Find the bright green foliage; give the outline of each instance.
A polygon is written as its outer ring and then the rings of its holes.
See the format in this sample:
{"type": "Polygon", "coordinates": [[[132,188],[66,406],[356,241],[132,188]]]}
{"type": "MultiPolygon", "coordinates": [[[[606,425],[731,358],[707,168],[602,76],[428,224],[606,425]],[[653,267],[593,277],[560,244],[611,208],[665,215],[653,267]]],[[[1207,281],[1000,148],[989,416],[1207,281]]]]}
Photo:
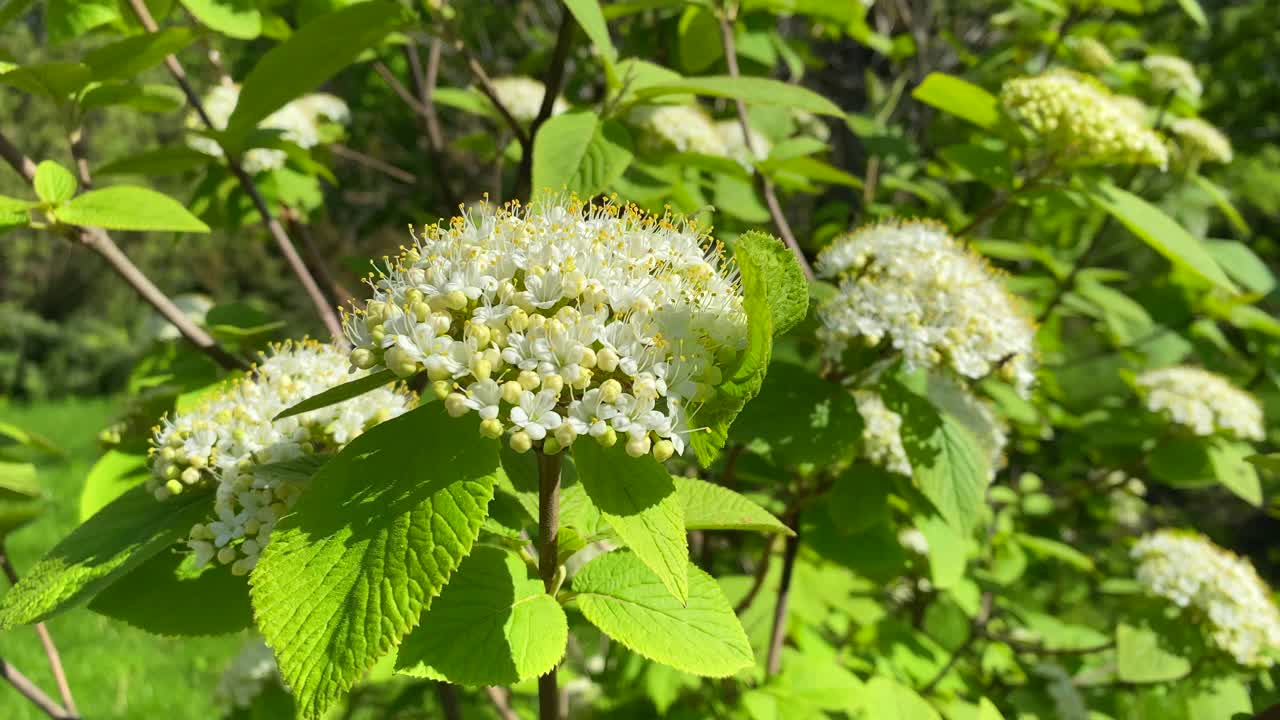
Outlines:
{"type": "Polygon", "coordinates": [[[70,199],[75,193],[77,182],[69,170],[52,161],[43,161],[37,167],[34,182],[35,191],[40,199],[49,204],[60,204],[70,199]]]}
{"type": "Polygon", "coordinates": [[[444,679],[462,685],[511,685],[543,674],[552,669],[564,657],[568,630],[566,615],[554,598],[546,593],[541,580],[530,576],[530,569],[518,556],[498,548],[479,546],[463,562],[443,592],[422,615],[419,626],[406,635],[398,651],[397,670],[407,674],[444,679]]]}
{"type": "Polygon", "coordinates": [[[606,63],[611,63],[617,59],[617,52],[610,38],[609,31],[598,0],[565,0],[565,6],[572,14],[592,43],[602,55],[606,63]]]}
{"type": "Polygon", "coordinates": [[[688,565],[689,589],[687,605],[671,597],[664,584],[635,554],[627,551],[616,551],[601,556],[584,566],[573,579],[577,605],[585,617],[609,636],[641,655],[688,673],[710,677],[727,677],[754,663],[752,652],[741,626],[715,580],[692,564],[688,565]]]}
{"type": "Polygon", "coordinates": [[[441,592],[475,540],[501,471],[496,443],[482,439],[473,424],[448,417],[439,404],[431,404],[379,425],[357,438],[319,471],[293,512],[279,524],[251,577],[254,612],[261,633],[275,650],[282,673],[297,697],[303,717],[317,717],[418,623],[420,613],[441,592]]]}
{"type": "Polygon", "coordinates": [[[830,467],[850,461],[856,453],[862,420],[852,395],[838,384],[824,380],[807,369],[788,362],[778,361],[772,364],[758,396],[749,403],[735,421],[730,434],[735,441],[760,443],[752,449],[766,454],[774,464],[783,467],[830,467]]]}
{"type": "Polygon", "coordinates": [[[109,450],[100,457],[84,480],[84,486],[80,498],[79,514],[81,521],[87,520],[104,507],[129,489],[143,481],[147,477],[146,459],[143,455],[126,453],[115,450],[109,450]]]}
{"type": "Polygon", "coordinates": [[[191,489],[165,502],[159,502],[144,487],[135,487],[112,502],[70,534],[25,574],[20,583],[7,592],[0,603],[0,628],[40,621],[83,603],[120,578],[185,536],[191,527],[208,513],[212,502],[211,493],[191,489]]]}
{"type": "Polygon", "coordinates": [[[89,604],[89,609],[154,634],[180,636],[229,634],[249,628],[253,621],[247,577],[233,575],[227,568],[214,563],[200,570],[194,569],[189,555],[167,551],[149,559],[98,594],[89,604]]]}
{"type": "Polygon", "coordinates": [[[358,396],[370,391],[394,382],[396,378],[390,370],[382,370],[332,388],[312,397],[302,401],[280,413],[273,419],[278,420],[336,404],[358,396]]]}
{"type": "Polygon", "coordinates": [[[86,192],[60,205],[55,213],[62,223],[126,230],[165,230],[204,233],[209,232],[209,227],[176,201],[155,191],[140,187],[117,186],[86,192]]]}
{"type": "Polygon", "coordinates": [[[688,553],[683,503],[671,476],[650,454],[632,459],[620,443],[608,449],[590,441],[574,444],[574,454],[580,481],[590,500],[635,556],[658,577],[671,595],[683,605],[689,598],[688,553]]]}
{"type": "Polygon", "coordinates": [[[182,4],[199,22],[213,30],[237,39],[253,39],[262,32],[262,17],[255,3],[250,0],[180,0],[182,4]]]}
{"type": "Polygon", "coordinates": [[[547,190],[555,192],[566,190],[587,198],[606,189],[623,173],[632,159],[631,140],[625,128],[615,121],[603,121],[594,113],[587,110],[564,114],[550,119],[540,129],[535,139],[533,151],[533,187],[540,191],[547,190]],[[581,141],[584,137],[591,138],[586,144],[581,141]]]}
{"type": "Polygon", "coordinates": [[[1124,681],[1138,683],[1150,683],[1177,679],[1187,674],[1192,663],[1175,648],[1171,648],[1158,631],[1147,625],[1133,625],[1122,623],[1117,626],[1115,634],[1117,675],[1124,681]]]}
{"type": "Polygon", "coordinates": [[[184,146],[176,146],[147,151],[125,157],[106,163],[96,170],[96,175],[102,176],[119,174],[164,175],[181,173],[209,165],[215,159],[206,154],[184,146]]]}
{"type": "Polygon", "coordinates": [[[979,87],[960,78],[942,73],[935,72],[929,74],[912,92],[912,96],[917,100],[964,119],[982,128],[992,129],[999,123],[1001,116],[998,100],[995,96],[979,87]]]}
{"type": "Polygon", "coordinates": [[[120,40],[87,53],[83,61],[92,71],[93,79],[99,81],[132,79],[139,73],[161,62],[165,56],[180,51],[195,40],[195,33],[185,28],[164,28],[155,33],[146,33],[120,40]]]}
{"type": "Polygon", "coordinates": [[[884,676],[875,676],[867,683],[863,699],[863,707],[875,713],[876,720],[941,720],[941,716],[918,694],[910,688],[884,676]]]}
{"type": "Polygon", "coordinates": [[[748,530],[789,535],[795,534],[770,513],[745,497],[725,487],[693,478],[674,477],[676,488],[684,508],[684,523],[687,530],[748,530]]]}
{"type": "Polygon", "coordinates": [[[865,694],[864,684],[858,677],[841,666],[838,658],[824,656],[818,653],[807,654],[788,649],[783,655],[783,671],[763,687],[745,693],[743,702],[754,720],[824,720],[829,717],[827,713],[856,712],[861,708],[860,700],[865,694]]]}
{"type": "Polygon", "coordinates": [[[693,94],[740,99],[754,104],[783,106],[825,115],[842,116],[843,112],[831,101],[802,87],[767,78],[753,77],[706,76],[685,78],[680,80],[640,86],[635,91],[637,98],[650,100],[677,95],[693,94]]]}

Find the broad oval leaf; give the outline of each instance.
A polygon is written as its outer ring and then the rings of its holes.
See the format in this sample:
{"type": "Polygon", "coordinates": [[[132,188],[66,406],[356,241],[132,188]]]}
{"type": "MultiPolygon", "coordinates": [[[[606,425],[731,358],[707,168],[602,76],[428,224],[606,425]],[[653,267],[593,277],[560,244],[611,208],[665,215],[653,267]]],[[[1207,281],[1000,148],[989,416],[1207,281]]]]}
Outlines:
{"type": "Polygon", "coordinates": [[[1154,627],[1148,624],[1137,625],[1123,622],[1117,626],[1115,634],[1117,676],[1126,682],[1143,683],[1159,682],[1175,680],[1185,676],[1192,666],[1190,660],[1179,653],[1172,645],[1172,639],[1156,629],[1169,629],[1173,623],[1161,622],[1154,627]]]}
{"type": "Polygon", "coordinates": [[[111,161],[96,169],[95,175],[100,176],[128,174],[147,175],[159,175],[176,174],[204,167],[212,163],[219,162],[217,158],[185,146],[170,146],[142,152],[111,161]]]}
{"type": "Polygon", "coordinates": [[[81,491],[79,510],[81,522],[85,521],[125,492],[144,481],[148,475],[146,464],[146,457],[142,454],[132,454],[114,450],[108,450],[95,463],[89,471],[81,491]]]}
{"type": "Polygon", "coordinates": [[[436,402],[379,425],[360,435],[318,472],[292,512],[280,522],[251,577],[251,595],[259,630],[275,651],[282,674],[297,698],[302,717],[318,718],[413,627],[433,597],[438,596],[476,539],[501,472],[497,442],[481,437],[475,421],[450,418],[436,402]]]}
{"type": "Polygon", "coordinates": [[[461,564],[446,588],[423,614],[418,627],[405,636],[397,655],[397,672],[431,678],[442,677],[452,683],[467,685],[512,685],[547,673],[564,657],[568,635],[567,618],[556,599],[547,594],[540,579],[529,576],[528,566],[513,553],[494,547],[477,547],[461,564]]]}
{"type": "Polygon", "coordinates": [[[597,0],[565,0],[565,6],[573,16],[588,37],[607,63],[611,63],[617,59],[617,52],[611,40],[608,29],[600,4],[597,0]]]}
{"type": "Polygon", "coordinates": [[[220,635],[242,631],[252,624],[247,577],[233,575],[229,568],[215,562],[198,570],[193,567],[190,553],[162,552],[143,563],[97,595],[88,606],[90,610],[154,634],[169,636],[197,636],[220,635]]]}
{"type": "Polygon", "coordinates": [[[563,114],[550,119],[539,130],[534,140],[533,153],[532,183],[535,191],[556,191],[567,190],[585,197],[602,192],[625,171],[632,158],[631,139],[625,128],[615,121],[601,122],[594,112],[578,111],[563,114]]]}
{"type": "Polygon", "coordinates": [[[139,73],[162,61],[166,56],[177,52],[193,42],[196,36],[189,28],[163,28],[157,32],[139,34],[96,49],[86,54],[83,59],[92,72],[93,79],[99,81],[132,79],[139,73]]]}
{"type": "Polygon", "coordinates": [[[745,632],[716,581],[709,575],[690,563],[687,569],[689,580],[688,604],[684,606],[671,596],[660,579],[630,551],[622,550],[599,556],[584,566],[572,580],[578,607],[587,619],[608,636],[647,658],[689,673],[706,677],[728,677],[754,664],[754,657],[745,632]]]}
{"type": "Polygon", "coordinates": [[[1001,115],[997,98],[985,90],[965,80],[944,73],[932,72],[911,92],[914,98],[945,112],[954,115],[983,128],[991,129],[999,123],[1001,115]]]}
{"type": "Polygon", "coordinates": [[[180,0],[183,6],[200,22],[211,29],[233,38],[246,40],[258,37],[262,31],[262,17],[255,0],[180,0]]]}
{"type": "Polygon", "coordinates": [[[334,387],[301,401],[278,414],[273,420],[278,420],[336,404],[361,395],[396,381],[396,377],[392,371],[384,369],[366,376],[334,387]]]}
{"type": "Polygon", "coordinates": [[[694,478],[675,477],[677,491],[684,507],[685,527],[689,530],[750,530],[788,535],[794,535],[793,531],[765,509],[740,494],[722,486],[694,478]]]}
{"type": "Polygon", "coordinates": [[[578,478],[587,495],[625,544],[635,552],[636,557],[652,570],[675,599],[682,603],[689,599],[688,574],[688,549],[682,504],[672,478],[662,465],[649,454],[635,459],[627,454],[621,443],[607,449],[588,439],[573,445],[578,478]]]}
{"type": "Polygon", "coordinates": [[[56,205],[69,200],[74,194],[77,187],[77,181],[70,171],[61,165],[53,161],[46,160],[38,163],[33,183],[37,196],[45,202],[56,205]]]}
{"type": "Polygon", "coordinates": [[[740,99],[748,103],[763,105],[779,105],[823,115],[844,116],[843,112],[835,103],[819,94],[800,86],[762,77],[702,76],[662,82],[638,88],[634,94],[636,98],[643,100],[675,95],[700,95],[740,99]]]}
{"type": "Polygon", "coordinates": [[[146,188],[130,186],[117,186],[86,192],[57,207],[55,214],[61,223],[125,230],[149,230],[208,233],[210,228],[179,203],[165,195],[146,188]]]}

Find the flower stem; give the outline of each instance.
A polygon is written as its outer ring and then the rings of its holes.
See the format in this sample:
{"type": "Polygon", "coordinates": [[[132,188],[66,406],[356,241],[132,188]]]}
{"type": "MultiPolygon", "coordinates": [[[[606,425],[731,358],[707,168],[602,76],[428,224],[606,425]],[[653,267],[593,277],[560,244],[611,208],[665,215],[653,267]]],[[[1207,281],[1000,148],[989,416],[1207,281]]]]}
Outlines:
{"type": "Polygon", "coordinates": [[[798,512],[792,516],[790,525],[796,534],[787,537],[784,549],[782,571],[777,599],[774,612],[770,643],[767,658],[766,669],[768,677],[777,675],[781,668],[781,651],[785,641],[791,582],[800,541],[798,512]]]}
{"type": "MultiPolygon", "coordinates": [[[[562,458],[559,454],[547,455],[538,450],[539,488],[539,531],[538,535],[539,571],[547,593],[554,594],[558,580],[558,538],[560,490],[562,458]]],[[[560,720],[560,704],[557,683],[557,668],[552,668],[547,674],[540,677],[538,683],[539,705],[539,720],[560,720]]]]}

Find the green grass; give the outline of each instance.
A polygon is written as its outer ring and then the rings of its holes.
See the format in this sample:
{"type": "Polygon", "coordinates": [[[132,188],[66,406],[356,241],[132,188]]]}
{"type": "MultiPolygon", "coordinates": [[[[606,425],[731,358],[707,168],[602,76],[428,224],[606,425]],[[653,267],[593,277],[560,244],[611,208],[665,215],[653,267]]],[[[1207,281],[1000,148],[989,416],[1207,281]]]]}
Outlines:
{"type": "MultiPolygon", "coordinates": [[[[51,619],[47,625],[61,653],[71,688],[82,717],[91,718],[170,718],[174,720],[217,717],[212,691],[223,668],[244,641],[242,635],[213,638],[166,638],[154,636],[80,608],[51,619]]],[[[29,406],[0,406],[0,418],[50,438],[68,454],[62,459],[40,460],[39,479],[50,496],[49,508],[37,521],[13,534],[7,541],[7,549],[20,574],[77,525],[80,485],[99,453],[95,435],[109,421],[118,404],[109,399],[66,401],[29,406]]],[[[41,644],[32,628],[18,628],[0,633],[0,655],[54,698],[58,695],[41,644]]],[[[0,684],[0,718],[7,720],[35,720],[46,717],[7,684],[0,684]]]]}

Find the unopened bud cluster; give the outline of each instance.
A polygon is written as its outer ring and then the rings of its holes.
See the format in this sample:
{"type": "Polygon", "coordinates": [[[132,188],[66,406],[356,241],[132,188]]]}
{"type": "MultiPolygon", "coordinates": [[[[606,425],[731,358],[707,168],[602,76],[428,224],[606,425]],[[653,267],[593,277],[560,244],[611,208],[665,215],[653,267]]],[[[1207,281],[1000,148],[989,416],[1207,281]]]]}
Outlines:
{"type": "Polygon", "coordinates": [[[629,121],[645,132],[645,141],[660,148],[723,157],[728,156],[728,147],[715,124],[703,109],[694,105],[659,105],[635,107],[628,116],[629,121]]]}
{"type": "Polygon", "coordinates": [[[1202,95],[1203,86],[1191,64],[1182,58],[1168,55],[1152,54],[1143,59],[1143,66],[1148,72],[1152,89],[1162,92],[1178,92],[1196,100],[1202,95]]]}
{"type": "MultiPolygon", "coordinates": [[[[497,99],[511,114],[514,119],[523,124],[527,124],[533,121],[539,113],[546,91],[545,84],[532,78],[522,76],[496,77],[491,82],[492,90],[497,99]]],[[[567,111],[569,107],[563,98],[558,97],[553,100],[552,115],[558,115],[567,111]]]]}
{"type": "Polygon", "coordinates": [[[1235,387],[1225,378],[1199,368],[1189,367],[1172,367],[1144,372],[1136,378],[1137,390],[1143,397],[1148,410],[1163,415],[1173,422],[1200,436],[1222,434],[1245,440],[1262,440],[1264,436],[1264,415],[1260,404],[1252,395],[1235,387]]]}
{"type": "Polygon", "coordinates": [[[335,405],[275,421],[273,417],[299,402],[348,380],[349,363],[343,352],[331,346],[305,342],[277,346],[246,376],[233,382],[195,408],[164,419],[154,432],[149,453],[150,476],[146,484],[161,502],[196,487],[216,486],[213,518],[192,527],[188,541],[198,566],[215,559],[242,575],[253,568],[277,521],[295,502],[304,489],[304,482],[287,480],[281,474],[260,472],[259,466],[338,449],[375,424],[400,415],[412,407],[415,399],[407,391],[380,388],[335,405]]]}
{"type": "Polygon", "coordinates": [[[874,347],[884,342],[889,349],[900,354],[910,368],[950,369],[962,377],[976,380],[996,372],[1025,393],[1034,382],[1034,327],[1019,302],[1004,286],[1003,277],[978,256],[954,240],[943,227],[926,221],[873,224],[838,238],[817,257],[820,275],[838,279],[839,292],[817,309],[824,327],[818,331],[826,355],[837,361],[855,341],[874,347]]]}
{"type": "Polygon", "coordinates": [[[1009,114],[1035,134],[1053,157],[1055,163],[1066,166],[1109,164],[1151,164],[1165,169],[1168,161],[1167,149],[1160,135],[1147,127],[1123,107],[1117,105],[1115,96],[1090,77],[1065,71],[1057,71],[1038,76],[1016,78],[1005,82],[999,98],[1009,114]]]}
{"type": "Polygon", "coordinates": [[[1280,614],[1271,598],[1270,590],[1258,575],[1249,561],[1219,547],[1198,534],[1161,530],[1145,536],[1136,543],[1131,554],[1138,563],[1136,579],[1148,592],[1167,599],[1194,616],[1189,620],[1204,622],[1209,640],[1241,665],[1248,667],[1267,668],[1275,664],[1272,656],[1280,647],[1280,614]]]}
{"type": "Polygon", "coordinates": [[[547,196],[524,208],[514,203],[497,209],[484,203],[444,226],[431,226],[372,280],[373,298],[363,309],[344,318],[356,368],[386,367],[402,378],[426,371],[433,390],[451,415],[478,414],[481,434],[494,438],[506,436],[511,447],[520,453],[535,447],[553,454],[586,434],[607,446],[622,441],[633,457],[651,453],[661,461],[683,451],[692,417],[745,345],[746,321],[736,266],[693,223],[669,216],[653,217],[632,206],[610,203],[588,205],[575,198],[547,196]]]}
{"type": "MultiPolygon", "coordinates": [[[[257,127],[281,131],[281,138],[304,148],[310,148],[322,143],[321,127],[325,122],[343,124],[350,121],[350,112],[344,101],[333,95],[319,93],[306,95],[288,103],[260,122],[257,127]]],[[[202,104],[215,130],[225,130],[229,120],[238,103],[241,86],[230,82],[224,82],[214,87],[205,97],[202,104]]],[[[241,158],[243,168],[250,174],[282,167],[288,158],[283,150],[272,148],[253,148],[241,158]]],[[[187,145],[210,156],[223,157],[222,147],[214,139],[190,133],[187,138],[187,145]]],[[[186,127],[195,130],[206,130],[203,120],[194,110],[186,119],[186,127]]]]}
{"type": "Polygon", "coordinates": [[[1205,162],[1228,164],[1233,160],[1233,150],[1230,140],[1214,126],[1198,118],[1179,118],[1170,124],[1169,131],[1178,142],[1183,157],[1188,163],[1193,164],[1205,162]]]}
{"type": "Polygon", "coordinates": [[[1113,67],[1116,63],[1116,59],[1104,43],[1092,37],[1073,38],[1073,49],[1082,66],[1091,71],[1100,71],[1113,67]]]}

